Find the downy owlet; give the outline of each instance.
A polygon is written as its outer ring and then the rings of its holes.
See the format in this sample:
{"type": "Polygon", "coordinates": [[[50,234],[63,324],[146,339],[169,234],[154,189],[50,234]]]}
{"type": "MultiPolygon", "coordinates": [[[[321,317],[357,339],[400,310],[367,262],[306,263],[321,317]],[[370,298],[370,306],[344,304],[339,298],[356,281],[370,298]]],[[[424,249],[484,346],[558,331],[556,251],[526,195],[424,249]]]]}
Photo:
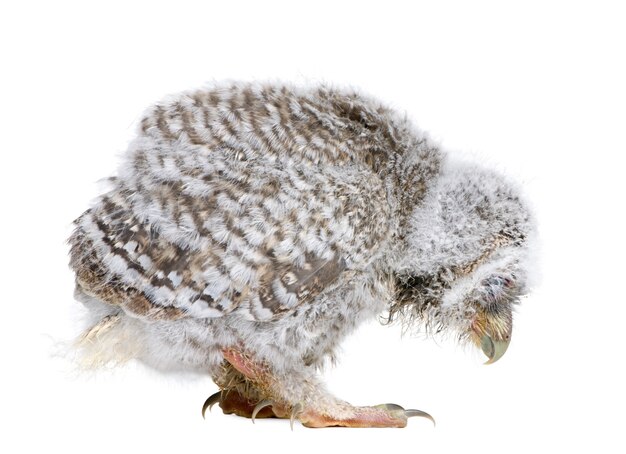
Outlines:
{"type": "Polygon", "coordinates": [[[225,412],[251,417],[297,418],[304,426],[404,427],[409,416],[429,414],[389,404],[358,408],[329,394],[315,372],[332,355],[340,342],[361,323],[381,315],[432,330],[452,330],[461,339],[480,347],[492,363],[502,356],[511,338],[513,307],[527,291],[534,221],[516,186],[498,174],[475,165],[456,162],[410,123],[405,116],[354,90],[320,86],[304,88],[280,84],[232,83],[172,96],[147,110],[115,176],[110,179],[111,188],[77,219],[71,239],[71,267],[76,274],[76,298],[86,305],[94,320],[78,342],[85,362],[93,366],[135,358],[161,369],[195,369],[210,375],[221,390],[208,399],[203,410],[217,402],[225,412]]]}

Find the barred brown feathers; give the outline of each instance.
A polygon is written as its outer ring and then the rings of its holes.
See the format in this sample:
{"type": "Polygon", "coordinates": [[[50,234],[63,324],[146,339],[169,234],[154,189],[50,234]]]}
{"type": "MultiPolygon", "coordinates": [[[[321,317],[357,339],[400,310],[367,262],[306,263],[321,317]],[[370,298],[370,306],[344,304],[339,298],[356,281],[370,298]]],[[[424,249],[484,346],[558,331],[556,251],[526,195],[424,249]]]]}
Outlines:
{"type": "Polygon", "coordinates": [[[402,198],[420,199],[428,178],[438,170],[440,153],[409,133],[411,127],[387,108],[350,92],[339,92],[329,88],[305,91],[282,86],[240,84],[175,96],[149,110],[141,121],[140,134],[131,146],[114,188],[78,219],[72,240],[72,263],[82,288],[141,317],[218,317],[236,310],[255,320],[272,319],[300,304],[311,302],[348,268],[365,268],[394,233],[390,217],[397,202],[389,200],[402,190],[402,198]],[[416,148],[422,160],[397,175],[398,160],[416,148]],[[403,177],[411,187],[394,188],[385,179],[403,177]],[[102,291],[106,287],[124,289],[114,300],[102,291]]]}

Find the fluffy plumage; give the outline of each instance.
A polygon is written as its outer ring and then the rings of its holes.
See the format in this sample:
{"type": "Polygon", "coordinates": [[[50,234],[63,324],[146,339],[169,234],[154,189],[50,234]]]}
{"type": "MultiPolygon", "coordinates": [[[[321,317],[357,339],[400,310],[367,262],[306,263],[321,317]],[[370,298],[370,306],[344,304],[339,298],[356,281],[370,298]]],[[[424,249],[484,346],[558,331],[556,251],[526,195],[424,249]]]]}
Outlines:
{"type": "Polygon", "coordinates": [[[327,396],[315,379],[314,368],[331,355],[340,341],[362,321],[388,311],[391,318],[425,322],[427,326],[451,328],[480,345],[483,335],[499,341],[511,335],[511,306],[525,290],[529,243],[535,227],[516,187],[490,171],[454,162],[403,116],[372,98],[351,90],[325,86],[301,88],[280,84],[234,83],[172,96],[147,110],[109,191],[78,219],[71,240],[71,267],[76,273],[76,296],[94,313],[94,327],[86,332],[82,344],[87,362],[96,363],[138,358],[161,368],[191,368],[210,373],[223,389],[234,388],[232,377],[243,374],[248,398],[279,395],[286,407],[307,398],[313,388],[317,396],[327,396]],[[232,347],[268,368],[279,385],[267,387],[227,352],[232,347]]]}

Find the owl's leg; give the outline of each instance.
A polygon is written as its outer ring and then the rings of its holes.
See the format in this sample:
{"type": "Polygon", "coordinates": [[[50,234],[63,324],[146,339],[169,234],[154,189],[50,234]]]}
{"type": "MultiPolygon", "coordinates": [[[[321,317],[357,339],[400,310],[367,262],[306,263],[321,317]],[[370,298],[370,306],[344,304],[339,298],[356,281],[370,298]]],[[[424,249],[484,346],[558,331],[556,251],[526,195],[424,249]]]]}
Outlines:
{"type": "Polygon", "coordinates": [[[332,426],[355,427],[405,427],[409,416],[421,416],[433,419],[427,413],[417,410],[405,410],[396,404],[384,404],[371,407],[357,407],[336,398],[326,391],[311,368],[292,369],[280,372],[269,364],[257,361],[241,349],[227,348],[223,350],[224,359],[251,382],[258,395],[256,409],[262,411],[270,405],[275,416],[282,418],[290,418],[292,422],[297,418],[305,427],[328,427],[332,426]]]}

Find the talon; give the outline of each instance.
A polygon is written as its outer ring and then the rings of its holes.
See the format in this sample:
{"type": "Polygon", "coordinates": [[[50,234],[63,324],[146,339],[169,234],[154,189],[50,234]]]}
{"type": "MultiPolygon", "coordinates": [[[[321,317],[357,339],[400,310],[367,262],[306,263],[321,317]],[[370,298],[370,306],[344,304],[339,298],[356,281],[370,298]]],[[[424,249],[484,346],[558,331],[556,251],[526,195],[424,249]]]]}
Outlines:
{"type": "Polygon", "coordinates": [[[255,406],[251,415],[251,419],[254,424],[255,422],[255,418],[259,411],[265,407],[273,405],[273,401],[272,401],[268,399],[265,399],[261,401],[255,406]]]}
{"type": "Polygon", "coordinates": [[[211,412],[211,408],[214,404],[218,403],[221,399],[221,395],[222,391],[221,390],[217,392],[208,397],[203,405],[202,410],[202,417],[205,418],[205,413],[207,409],[208,408],[211,412]]]}
{"type": "Polygon", "coordinates": [[[390,403],[386,403],[384,404],[380,404],[373,407],[378,408],[379,408],[387,410],[399,410],[404,411],[404,408],[401,406],[396,404],[390,403]]]}
{"type": "Polygon", "coordinates": [[[303,409],[302,404],[298,403],[292,407],[292,410],[290,418],[290,427],[293,432],[293,427],[295,419],[296,419],[297,415],[301,413],[303,409]]]}
{"type": "Polygon", "coordinates": [[[436,423],[433,417],[429,414],[423,411],[415,409],[409,409],[405,410],[402,406],[396,404],[390,403],[383,404],[377,405],[374,407],[387,410],[394,411],[401,410],[407,418],[416,416],[420,417],[424,417],[432,421],[432,422],[436,427],[436,423]]]}
{"type": "Polygon", "coordinates": [[[406,409],[408,410],[404,410],[404,412],[407,418],[415,416],[424,417],[432,421],[433,425],[436,426],[436,423],[433,417],[429,414],[423,411],[415,409],[406,409]]]}

